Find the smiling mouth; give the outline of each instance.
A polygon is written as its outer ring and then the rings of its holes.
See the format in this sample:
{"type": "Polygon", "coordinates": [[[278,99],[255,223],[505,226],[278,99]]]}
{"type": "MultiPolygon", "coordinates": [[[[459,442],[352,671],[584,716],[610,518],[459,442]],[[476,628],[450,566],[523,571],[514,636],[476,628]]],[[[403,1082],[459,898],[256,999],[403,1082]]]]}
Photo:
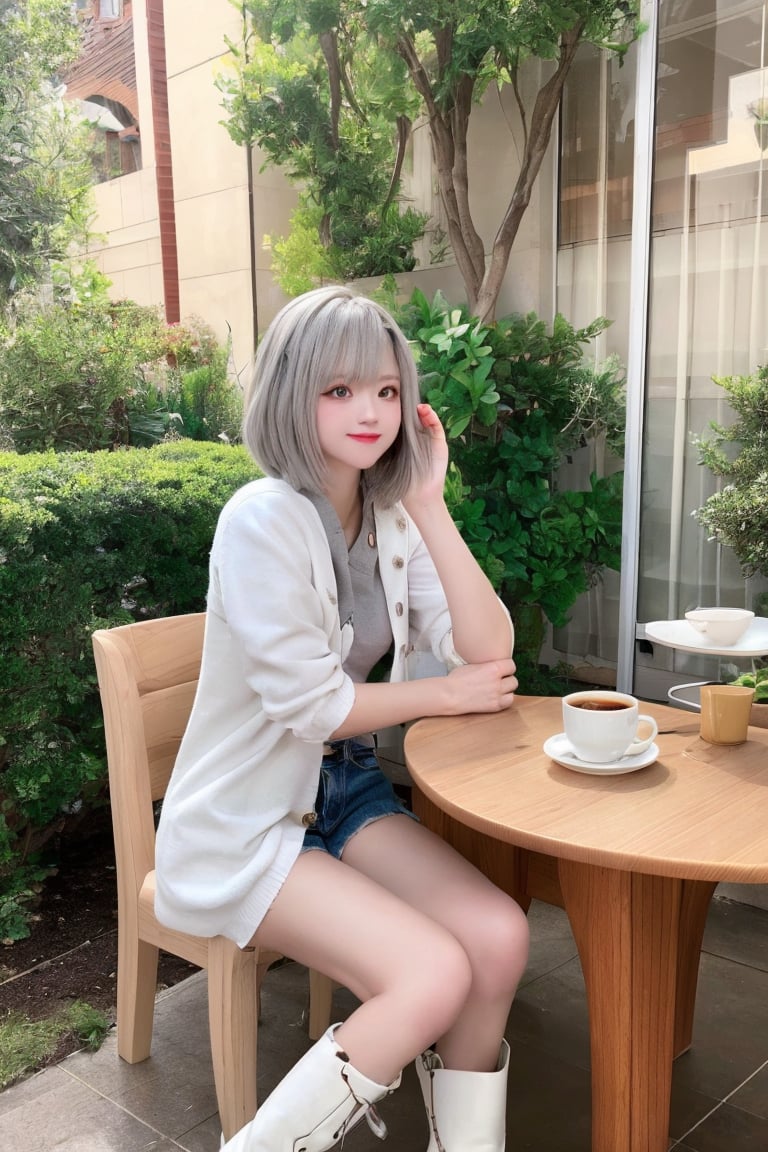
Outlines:
{"type": "Polygon", "coordinates": [[[349,434],[349,438],[362,443],[374,443],[380,439],[380,434],[349,434]]]}

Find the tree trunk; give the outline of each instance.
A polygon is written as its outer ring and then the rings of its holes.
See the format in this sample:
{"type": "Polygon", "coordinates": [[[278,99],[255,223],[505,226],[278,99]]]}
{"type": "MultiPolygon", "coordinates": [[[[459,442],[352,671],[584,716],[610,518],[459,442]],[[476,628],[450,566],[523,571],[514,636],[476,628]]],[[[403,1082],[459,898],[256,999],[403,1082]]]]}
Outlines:
{"type": "Polygon", "coordinates": [[[562,91],[581,37],[582,24],[578,24],[562,37],[557,69],[553,75],[539,91],[535,103],[520,171],[505,215],[495,237],[486,271],[477,294],[476,314],[483,323],[493,320],[500,291],[508,266],[511,250],[524,214],[529,205],[533,187],[537,178],[550,141],[553,123],[562,95],[562,91]]]}
{"type": "Polygon", "coordinates": [[[466,140],[473,82],[468,76],[460,87],[452,114],[445,117],[435,99],[429,76],[417,52],[413,41],[405,34],[398,38],[396,48],[406,64],[413,83],[423,100],[429,124],[432,149],[441,200],[445,211],[449,238],[465,287],[471,311],[485,271],[484,249],[482,242],[474,227],[469,209],[466,140]]]}

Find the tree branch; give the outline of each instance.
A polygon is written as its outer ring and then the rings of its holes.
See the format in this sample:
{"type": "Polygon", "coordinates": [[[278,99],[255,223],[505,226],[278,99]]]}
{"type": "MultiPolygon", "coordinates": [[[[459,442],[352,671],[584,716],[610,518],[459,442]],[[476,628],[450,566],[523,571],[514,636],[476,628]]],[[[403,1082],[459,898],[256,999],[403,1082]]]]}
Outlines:
{"type": "Polygon", "coordinates": [[[318,33],[318,38],[323,55],[325,59],[329,78],[331,141],[334,152],[339,150],[339,122],[341,106],[341,68],[339,58],[337,37],[334,31],[323,31],[318,33]]]}
{"type": "Polygon", "coordinates": [[[529,134],[528,130],[527,114],[519,87],[519,69],[517,64],[513,67],[509,67],[508,70],[510,78],[510,82],[518,109],[521,121],[523,132],[523,151],[527,151],[529,134]]]}
{"type": "Polygon", "coordinates": [[[399,115],[396,122],[397,130],[397,141],[395,162],[387,194],[381,212],[382,219],[396,196],[401,178],[402,168],[412,127],[410,118],[404,115],[399,115]]]}
{"type": "Polygon", "coordinates": [[[348,103],[358,117],[361,122],[366,123],[368,119],[364,111],[359,104],[352,88],[346,66],[345,64],[341,69],[340,73],[342,86],[348,103]]]}

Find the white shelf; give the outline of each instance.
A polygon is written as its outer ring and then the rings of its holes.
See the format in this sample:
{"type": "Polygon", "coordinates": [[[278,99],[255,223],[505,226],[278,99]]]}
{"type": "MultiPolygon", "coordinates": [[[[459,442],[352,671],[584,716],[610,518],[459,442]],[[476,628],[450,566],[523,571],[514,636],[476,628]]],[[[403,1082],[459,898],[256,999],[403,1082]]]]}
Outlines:
{"type": "Polygon", "coordinates": [[[707,641],[705,636],[694,628],[687,620],[653,621],[644,625],[646,639],[665,646],[687,652],[717,656],[730,656],[737,659],[762,656],[768,654],[768,618],[756,617],[736,644],[724,648],[707,641]]]}

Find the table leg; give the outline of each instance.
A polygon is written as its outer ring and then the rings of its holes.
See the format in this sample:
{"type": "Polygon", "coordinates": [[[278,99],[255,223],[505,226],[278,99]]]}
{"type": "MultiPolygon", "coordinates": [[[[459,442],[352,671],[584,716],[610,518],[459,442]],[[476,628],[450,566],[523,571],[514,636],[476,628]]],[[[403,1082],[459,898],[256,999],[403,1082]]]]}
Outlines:
{"type": "Polygon", "coordinates": [[[682,881],[613,870],[560,859],[559,870],[561,888],[581,960],[589,1004],[592,1082],[592,1152],[666,1152],[668,1141],[678,940],[682,881]]]}
{"type": "Polygon", "coordinates": [[[677,972],[677,987],[673,1052],[675,1058],[688,1049],[691,1043],[695,1003],[702,939],[709,907],[716,886],[716,882],[685,880],[682,885],[677,972]]]}

